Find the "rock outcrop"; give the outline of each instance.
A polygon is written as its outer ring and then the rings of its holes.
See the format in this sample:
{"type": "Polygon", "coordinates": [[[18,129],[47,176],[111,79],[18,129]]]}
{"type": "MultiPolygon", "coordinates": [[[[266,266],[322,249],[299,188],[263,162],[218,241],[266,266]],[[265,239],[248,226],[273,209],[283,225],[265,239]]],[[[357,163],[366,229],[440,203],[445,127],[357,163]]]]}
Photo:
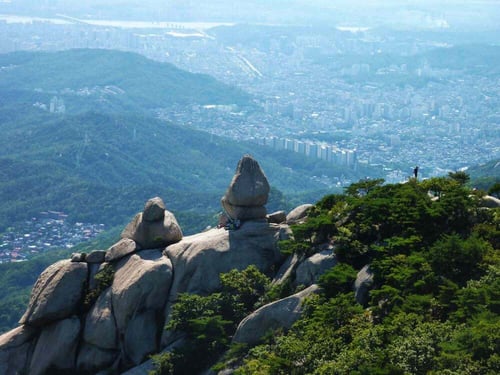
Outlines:
{"type": "Polygon", "coordinates": [[[358,303],[364,306],[366,306],[368,302],[369,298],[369,293],[372,288],[374,280],[374,275],[371,270],[369,265],[365,265],[358,273],[354,284],[355,298],[358,303]]]}
{"type": "Polygon", "coordinates": [[[158,325],[149,323],[154,322],[163,315],[163,309],[166,303],[172,279],[172,267],[169,259],[161,255],[161,251],[153,250],[145,250],[119,262],[111,290],[111,296],[117,331],[122,340],[122,349],[127,359],[137,366],[146,356],[158,350],[158,325]]]}
{"type": "Polygon", "coordinates": [[[32,326],[41,326],[51,322],[69,317],[74,314],[82,298],[84,290],[84,285],[87,279],[87,264],[83,263],[76,263],[69,260],[62,260],[48,267],[39,277],[32,291],[30,301],[27,309],[20,321],[21,324],[26,324],[32,326]]]}
{"type": "Polygon", "coordinates": [[[492,208],[496,208],[500,207],[500,199],[497,198],[492,196],[487,195],[483,197],[482,198],[481,204],[483,207],[492,208]]]}
{"type": "Polygon", "coordinates": [[[269,197],[270,187],[267,178],[256,160],[246,154],[239,162],[234,176],[225,194],[221,199],[221,203],[226,213],[233,219],[242,221],[249,220],[262,219],[266,217],[267,213],[265,206],[269,197]]]}
{"type": "Polygon", "coordinates": [[[113,245],[106,251],[104,259],[105,262],[110,262],[118,260],[134,252],[138,249],[135,241],[131,239],[127,238],[123,238],[115,244],[113,245]]]}
{"type": "Polygon", "coordinates": [[[68,371],[73,369],[77,350],[79,334],[81,326],[79,318],[75,316],[51,324],[44,328],[38,339],[34,350],[29,373],[31,375],[43,375],[47,373],[50,368],[55,368],[68,371]]]}
{"type": "MultiPolygon", "coordinates": [[[[296,268],[298,277],[305,284],[315,283],[320,272],[332,265],[331,255],[317,254],[306,261],[294,254],[286,263],[279,249],[279,241],[292,238],[293,234],[285,221],[295,222],[306,220],[308,206],[297,209],[288,218],[283,210],[267,216],[266,205],[270,188],[266,177],[256,160],[246,155],[239,163],[234,177],[221,202],[226,212],[232,219],[240,221],[240,226],[213,229],[183,238],[181,230],[173,214],[166,210],[161,198],[149,199],[144,208],[122,232],[121,239],[106,251],[96,249],[88,254],[74,254],[73,258],[55,263],[42,272],[33,289],[28,308],[20,321],[21,326],[0,337],[0,374],[13,375],[21,373],[36,375],[60,372],[91,373],[114,373],[145,374],[153,367],[148,355],[172,348],[186,341],[183,335],[163,330],[170,318],[172,307],[180,293],[194,293],[206,295],[220,290],[220,274],[236,269],[241,270],[253,265],[273,279],[273,284],[278,285],[296,278],[296,268]]],[[[299,293],[262,307],[242,321],[235,336],[236,342],[255,343],[268,331],[279,328],[288,329],[301,314],[303,300],[319,288],[314,284],[299,293]]]]}
{"type": "Polygon", "coordinates": [[[310,204],[304,204],[299,206],[294,209],[286,216],[286,220],[287,224],[297,224],[303,222],[307,219],[309,209],[314,205],[310,204]]]}
{"type": "Polygon", "coordinates": [[[136,242],[139,249],[146,249],[161,248],[177,242],[182,239],[182,231],[174,215],[170,212],[166,210],[163,201],[158,196],[149,200],[146,204],[143,212],[137,214],[133,220],[125,228],[121,235],[122,239],[130,239],[136,242]]]}
{"type": "MultiPolygon", "coordinates": [[[[95,303],[87,314],[85,324],[85,328],[83,331],[83,339],[86,344],[105,350],[118,350],[118,333],[116,327],[115,319],[113,315],[113,309],[111,295],[111,288],[109,288],[100,295],[95,303]]],[[[81,363],[86,361],[79,359],[81,363]]]]}
{"type": "MultiPolygon", "coordinates": [[[[234,269],[242,270],[253,264],[261,271],[270,275],[275,266],[283,261],[283,257],[279,251],[277,244],[281,238],[282,228],[278,225],[269,223],[265,220],[244,222],[238,230],[230,231],[223,229],[212,229],[206,232],[186,237],[181,242],[168,246],[163,253],[172,261],[174,276],[167,307],[167,316],[178,294],[186,292],[205,295],[217,291],[220,287],[219,275],[234,269]]],[[[169,333],[166,331],[161,344],[165,346],[171,343],[169,333]]]]}
{"type": "Polygon", "coordinates": [[[296,270],[296,277],[295,284],[298,285],[310,286],[311,285],[318,282],[320,276],[325,273],[329,269],[336,265],[336,260],[335,256],[331,250],[325,250],[315,254],[308,258],[299,265],[296,270]]]}
{"type": "Polygon", "coordinates": [[[105,261],[106,251],[102,250],[94,250],[88,254],[85,260],[86,260],[87,263],[94,263],[99,264],[104,262],[105,261]]]}
{"type": "Polygon", "coordinates": [[[26,368],[26,364],[30,363],[33,351],[36,343],[34,339],[36,338],[39,333],[39,329],[23,325],[22,325],[0,336],[0,374],[7,375],[16,375],[26,368]]]}
{"type": "Polygon", "coordinates": [[[288,330],[297,319],[299,319],[303,311],[303,301],[312,294],[317,292],[319,288],[315,283],[306,289],[296,294],[274,302],[260,308],[250,315],[245,318],[239,325],[233,339],[233,343],[243,343],[253,345],[259,343],[262,338],[266,333],[279,329],[288,330]]]}
{"type": "Polygon", "coordinates": [[[86,373],[96,373],[107,368],[114,373],[139,364],[151,354],[160,350],[160,339],[165,320],[164,313],[173,275],[171,260],[161,254],[164,246],[180,241],[182,233],[173,215],[166,210],[160,198],[154,198],[147,202],[143,213],[138,215],[137,226],[128,232],[133,238],[124,237],[106,251],[96,250],[88,254],[73,254],[72,259],[59,261],[46,269],[39,277],[33,289],[28,307],[20,321],[21,326],[12,331],[0,336],[0,374],[12,374],[25,373],[29,375],[47,374],[53,371],[82,371],[86,373]],[[156,249],[140,249],[148,245],[156,249]]]}
{"type": "Polygon", "coordinates": [[[272,281],[272,285],[279,285],[284,283],[291,279],[293,274],[295,273],[296,267],[300,264],[300,260],[298,255],[294,253],[294,254],[290,255],[281,266],[272,281]]]}
{"type": "Polygon", "coordinates": [[[280,240],[280,225],[270,224],[263,220],[258,221],[250,221],[243,223],[240,229],[233,231],[221,229],[212,229],[206,232],[184,238],[181,242],[167,247],[163,253],[171,260],[175,270],[174,279],[170,295],[175,296],[179,293],[186,292],[200,294],[204,294],[215,291],[220,287],[219,280],[219,274],[234,269],[242,270],[250,265],[254,265],[260,270],[269,274],[273,266],[283,260],[276,243],[280,240]]]}
{"type": "Polygon", "coordinates": [[[282,210],[271,213],[267,216],[268,222],[272,223],[281,224],[286,222],[286,212],[282,210]]]}

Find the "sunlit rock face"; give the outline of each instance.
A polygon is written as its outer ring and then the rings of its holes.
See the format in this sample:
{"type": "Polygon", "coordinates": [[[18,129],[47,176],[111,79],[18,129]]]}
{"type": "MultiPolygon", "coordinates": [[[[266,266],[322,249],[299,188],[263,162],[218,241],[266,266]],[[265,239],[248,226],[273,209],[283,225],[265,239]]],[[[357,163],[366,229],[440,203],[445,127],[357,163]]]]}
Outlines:
{"type": "Polygon", "coordinates": [[[182,239],[182,231],[175,217],[172,213],[165,209],[165,204],[161,198],[156,197],[149,200],[145,205],[144,211],[137,214],[133,220],[127,225],[121,235],[122,239],[129,239],[136,242],[138,248],[145,249],[160,248],[179,241],[182,239]]]}
{"type": "MultiPolygon", "coordinates": [[[[275,285],[295,278],[306,286],[316,282],[318,276],[335,261],[331,254],[321,255],[308,259],[293,257],[287,263],[279,248],[279,242],[293,237],[285,211],[280,211],[268,216],[265,206],[270,189],[266,176],[257,162],[251,156],[244,156],[239,162],[234,176],[222,200],[222,205],[230,219],[239,221],[238,226],[227,228],[215,228],[184,238],[174,215],[166,210],[162,198],[156,197],[147,201],[143,210],[127,225],[118,241],[107,250],[95,250],[88,254],[74,254],[71,259],[59,261],[42,272],[33,289],[29,305],[17,328],[0,336],[0,374],[13,375],[24,373],[31,375],[46,374],[52,371],[91,373],[106,371],[113,373],[146,374],[151,367],[150,355],[171,348],[180,342],[175,332],[164,331],[174,305],[180,293],[210,294],[220,290],[220,274],[236,269],[243,270],[252,265],[270,277],[275,285]]],[[[302,292],[264,306],[242,322],[236,336],[238,342],[256,343],[264,330],[276,328],[288,329],[301,314],[303,300],[318,289],[314,284],[302,292]]],[[[307,220],[307,207],[302,207],[293,214],[294,219],[307,220]]]]}
{"type": "Polygon", "coordinates": [[[246,154],[239,162],[234,176],[225,194],[221,199],[221,203],[225,211],[230,218],[243,221],[248,220],[262,219],[266,217],[267,213],[265,206],[268,200],[270,188],[267,178],[256,160],[246,154]]]}

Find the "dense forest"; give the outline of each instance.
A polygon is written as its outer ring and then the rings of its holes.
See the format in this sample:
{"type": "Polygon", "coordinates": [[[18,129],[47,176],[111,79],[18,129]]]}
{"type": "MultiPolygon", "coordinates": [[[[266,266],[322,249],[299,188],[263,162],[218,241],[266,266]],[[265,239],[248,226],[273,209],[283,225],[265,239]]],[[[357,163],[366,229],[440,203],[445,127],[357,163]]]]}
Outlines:
{"type": "MultiPolygon", "coordinates": [[[[153,357],[156,367],[155,374],[197,374],[209,366],[219,370],[227,368],[240,375],[263,374],[498,374],[500,370],[500,208],[484,208],[481,202],[485,191],[473,190],[466,186],[469,176],[461,171],[445,177],[434,178],[421,182],[412,180],[404,184],[383,184],[383,180],[363,180],[350,186],[344,193],[326,196],[310,210],[308,222],[293,227],[294,240],[281,243],[281,250],[287,254],[295,253],[302,257],[314,254],[324,242],[332,243],[338,263],[320,278],[321,293],[308,300],[305,312],[289,331],[269,332],[256,347],[230,345],[232,335],[241,318],[263,304],[294,292],[285,284],[278,288],[271,286],[270,280],[253,268],[221,275],[222,291],[208,296],[183,295],[174,307],[173,317],[167,328],[187,333],[188,343],[180,348],[153,357]],[[356,301],[352,286],[359,271],[368,267],[375,277],[369,294],[361,304],[356,301]]],[[[489,193],[499,195],[498,184],[489,193]]]]}

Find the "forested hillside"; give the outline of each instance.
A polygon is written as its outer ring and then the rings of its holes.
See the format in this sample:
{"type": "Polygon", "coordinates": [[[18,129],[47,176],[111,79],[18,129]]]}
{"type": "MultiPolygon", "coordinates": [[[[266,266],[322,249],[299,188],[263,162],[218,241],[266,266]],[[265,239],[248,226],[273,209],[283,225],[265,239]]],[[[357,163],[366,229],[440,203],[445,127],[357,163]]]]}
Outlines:
{"type": "MultiPolygon", "coordinates": [[[[178,217],[184,230],[188,233],[200,230],[210,223],[211,216],[220,210],[219,201],[234,169],[234,161],[249,152],[257,156],[274,185],[276,201],[288,200],[284,208],[293,206],[297,198],[316,201],[328,187],[318,182],[317,176],[342,176],[356,180],[370,172],[333,166],[324,162],[305,159],[292,153],[277,152],[255,145],[209,135],[181,124],[174,124],[156,119],[154,109],[176,104],[189,111],[192,105],[213,104],[237,104],[246,108],[252,105],[249,95],[204,75],[192,74],[132,53],[103,50],[71,50],[51,53],[33,53],[23,52],[0,55],[0,197],[0,234],[6,228],[46,210],[62,211],[70,215],[69,220],[104,223],[109,226],[125,223],[151,196],[161,196],[178,217]],[[64,110],[59,111],[60,100],[64,101],[64,110]],[[59,98],[52,107],[50,103],[54,97],[59,98]]],[[[271,201],[270,210],[277,208],[271,201]]]]}
{"type": "Polygon", "coordinates": [[[498,374],[500,369],[500,253],[500,208],[488,209],[482,207],[482,192],[471,190],[464,185],[468,176],[460,172],[421,182],[414,180],[404,184],[382,185],[383,180],[364,180],[350,186],[344,194],[326,196],[311,209],[307,222],[293,227],[295,240],[282,243],[282,251],[302,258],[318,252],[325,243],[332,244],[338,263],[320,278],[321,292],[309,300],[304,315],[288,332],[269,332],[256,347],[230,345],[230,339],[241,316],[241,309],[252,310],[263,303],[295,292],[286,288],[277,289],[250,270],[238,274],[222,275],[223,287],[232,291],[233,298],[224,298],[224,292],[206,297],[185,295],[174,308],[174,318],[168,328],[176,327],[188,333],[189,345],[155,357],[156,374],[195,374],[207,365],[214,365],[214,358],[226,353],[216,366],[218,370],[228,368],[240,374],[498,374]],[[353,293],[353,284],[362,268],[365,273],[373,275],[369,293],[362,297],[353,293]],[[190,315],[189,306],[207,306],[190,315]],[[188,361],[197,352],[198,361],[188,361]]]}
{"type": "Polygon", "coordinates": [[[467,169],[467,173],[471,176],[471,181],[470,186],[485,190],[495,189],[497,196],[500,190],[498,186],[500,184],[500,160],[498,159],[467,169]],[[495,183],[498,187],[495,188],[495,183]]]}
{"type": "Polygon", "coordinates": [[[226,85],[207,75],[189,73],[170,64],[157,62],[133,53],[108,50],[78,49],[58,52],[19,52],[0,55],[0,90],[5,101],[13,99],[20,95],[29,94],[32,99],[43,100],[58,95],[64,98],[67,112],[78,113],[87,111],[140,112],[174,104],[186,105],[199,104],[227,104],[250,105],[250,96],[237,88],[226,85]]]}
{"type": "MultiPolygon", "coordinates": [[[[174,212],[188,211],[196,216],[186,222],[180,214],[181,225],[189,232],[200,230],[209,224],[206,217],[220,210],[219,200],[227,186],[234,170],[234,161],[249,152],[258,157],[275,188],[291,199],[298,194],[318,198],[328,187],[318,183],[312,176],[340,174],[353,178],[363,172],[338,169],[324,162],[305,159],[290,152],[273,151],[250,143],[240,143],[146,117],[91,113],[72,116],[57,117],[11,113],[11,117],[1,124],[2,134],[0,141],[0,196],[5,197],[0,203],[0,231],[15,223],[47,210],[58,210],[69,214],[72,220],[103,223],[110,225],[123,224],[140,209],[146,200],[154,196],[161,196],[174,212]]],[[[271,203],[271,210],[279,207],[271,203]]]]}

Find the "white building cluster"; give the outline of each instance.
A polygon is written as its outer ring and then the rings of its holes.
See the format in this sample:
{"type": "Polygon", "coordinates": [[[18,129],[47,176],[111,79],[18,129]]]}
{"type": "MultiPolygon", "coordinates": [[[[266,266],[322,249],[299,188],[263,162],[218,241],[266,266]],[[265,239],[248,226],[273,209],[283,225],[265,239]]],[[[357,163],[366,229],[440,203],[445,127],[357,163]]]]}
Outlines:
{"type": "Polygon", "coordinates": [[[347,166],[351,168],[355,168],[357,164],[357,154],[356,149],[342,149],[336,146],[329,145],[324,143],[320,143],[309,141],[304,141],[293,139],[274,137],[261,138],[260,142],[261,144],[272,148],[276,150],[286,150],[301,154],[309,157],[323,160],[333,164],[347,166]]]}

